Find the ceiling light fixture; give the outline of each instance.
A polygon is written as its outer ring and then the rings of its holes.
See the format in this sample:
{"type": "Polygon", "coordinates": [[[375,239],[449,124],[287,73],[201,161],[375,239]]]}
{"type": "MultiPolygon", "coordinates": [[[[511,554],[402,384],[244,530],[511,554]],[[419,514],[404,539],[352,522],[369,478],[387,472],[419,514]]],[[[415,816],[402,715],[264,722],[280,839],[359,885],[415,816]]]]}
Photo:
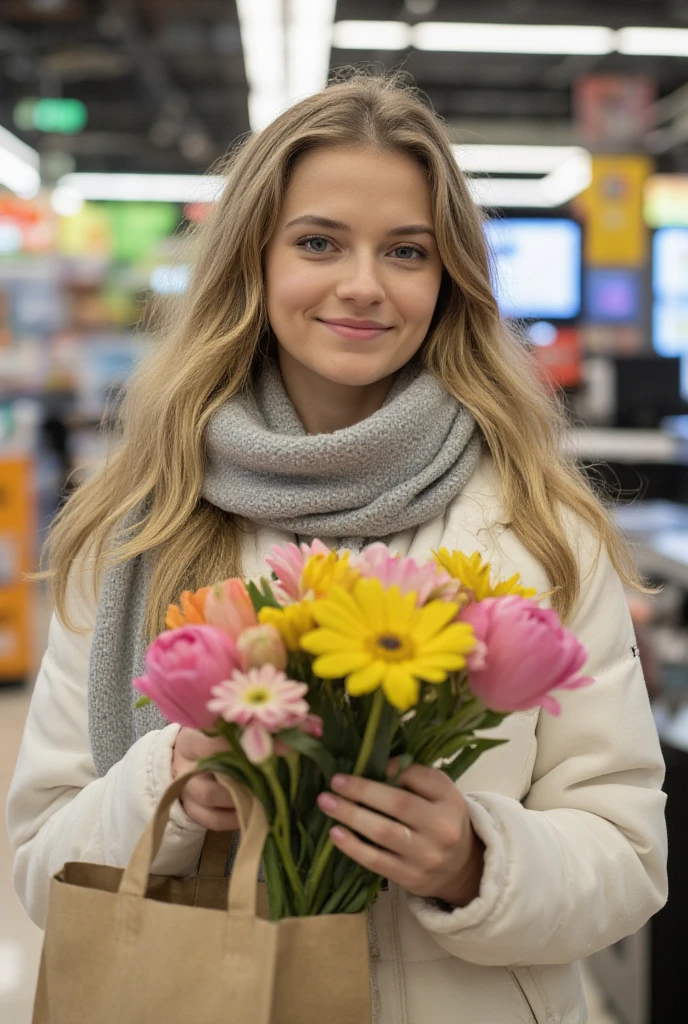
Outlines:
{"type": "Polygon", "coordinates": [[[454,52],[492,52],[564,55],[592,55],[619,52],[623,54],[688,57],[688,29],[653,27],[628,27],[617,30],[604,26],[472,23],[454,22],[420,22],[413,26],[401,21],[378,21],[350,20],[335,23],[333,27],[333,46],[344,49],[369,50],[402,50],[412,47],[420,50],[454,52]]]}
{"type": "Polygon", "coordinates": [[[56,183],[59,188],[67,188],[87,200],[116,201],[149,201],[181,203],[212,202],[219,198],[226,181],[222,176],[94,173],[84,173],[76,172],[64,176],[56,183]]]}
{"type": "Polygon", "coordinates": [[[0,127],[0,184],[14,192],[18,197],[26,199],[34,198],[38,193],[41,183],[39,169],[39,154],[34,150],[4,128],[0,127]]]}
{"type": "Polygon", "coordinates": [[[479,146],[453,146],[459,164],[467,175],[467,182],[474,201],[483,207],[494,208],[514,207],[527,208],[555,208],[568,202],[587,188],[592,182],[592,158],[588,151],[580,147],[539,147],[479,146]],[[471,177],[471,173],[534,173],[545,172],[541,178],[471,177]],[[491,154],[482,157],[478,151],[483,148],[491,150],[491,154]],[[518,156],[510,158],[509,149],[521,151],[518,156]],[[526,151],[530,148],[535,151],[529,159],[526,151]]]}
{"type": "Polygon", "coordinates": [[[684,57],[688,56],[688,29],[652,27],[630,27],[621,29],[617,33],[616,48],[620,53],[632,55],[671,56],[684,57]]]}
{"type": "Polygon", "coordinates": [[[417,24],[413,30],[413,46],[421,50],[444,51],[561,54],[606,54],[614,49],[614,31],[608,27],[596,26],[518,24],[494,24],[447,22],[426,22],[417,24]]]}
{"type": "Polygon", "coordinates": [[[413,31],[411,26],[403,22],[393,21],[340,21],[333,24],[333,46],[340,49],[384,50],[401,51],[412,45],[413,31]]]}
{"type": "Polygon", "coordinates": [[[286,56],[285,33],[281,0],[236,0],[246,75],[249,87],[248,105],[250,126],[254,130],[258,130],[273,120],[287,105],[286,56]]]}
{"type": "Polygon", "coordinates": [[[336,0],[289,0],[287,11],[286,47],[287,51],[287,103],[293,103],[323,89],[327,83],[330,63],[336,0]]]}
{"type": "Polygon", "coordinates": [[[571,146],[519,145],[458,144],[452,147],[457,160],[462,169],[468,173],[477,173],[546,174],[553,171],[572,156],[587,153],[583,148],[571,146]]]}

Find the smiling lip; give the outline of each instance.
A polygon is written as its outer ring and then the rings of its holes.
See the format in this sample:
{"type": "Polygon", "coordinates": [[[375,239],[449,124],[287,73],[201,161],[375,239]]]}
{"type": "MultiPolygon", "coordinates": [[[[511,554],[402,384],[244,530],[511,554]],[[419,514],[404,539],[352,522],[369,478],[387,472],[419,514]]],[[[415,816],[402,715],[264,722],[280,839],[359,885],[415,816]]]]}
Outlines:
{"type": "Polygon", "coordinates": [[[363,340],[374,339],[392,328],[375,321],[347,319],[327,320],[322,320],[318,321],[335,333],[342,337],[363,340]]]}

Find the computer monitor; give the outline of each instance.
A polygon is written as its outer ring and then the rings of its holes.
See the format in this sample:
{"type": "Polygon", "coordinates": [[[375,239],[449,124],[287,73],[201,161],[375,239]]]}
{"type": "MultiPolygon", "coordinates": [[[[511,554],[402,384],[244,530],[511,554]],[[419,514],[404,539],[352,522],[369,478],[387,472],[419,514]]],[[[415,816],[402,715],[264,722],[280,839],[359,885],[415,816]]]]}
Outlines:
{"type": "Polygon", "coordinates": [[[643,357],[615,358],[614,363],[616,378],[616,405],[615,422],[618,427],[644,428],[649,429],[658,427],[662,419],[668,416],[688,414],[688,404],[681,398],[681,358],[643,357]]]}
{"type": "Polygon", "coordinates": [[[570,322],[579,315],[581,307],[581,253],[582,237],[580,224],[570,219],[537,217],[531,218],[514,217],[487,221],[484,226],[488,244],[493,255],[493,286],[502,314],[507,317],[519,319],[539,319],[570,322]]]}

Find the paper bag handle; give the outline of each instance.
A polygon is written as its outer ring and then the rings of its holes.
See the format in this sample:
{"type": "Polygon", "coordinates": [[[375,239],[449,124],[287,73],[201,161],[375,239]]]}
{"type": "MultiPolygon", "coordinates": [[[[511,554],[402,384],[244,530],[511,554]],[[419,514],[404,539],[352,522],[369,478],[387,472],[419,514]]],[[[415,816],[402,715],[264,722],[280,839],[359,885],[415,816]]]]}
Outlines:
{"type": "MultiPolygon", "coordinates": [[[[215,779],[232,795],[238,815],[241,832],[240,842],[233,868],[228,895],[228,909],[230,913],[246,916],[255,916],[257,911],[258,874],[263,847],[269,830],[263,806],[247,787],[221,774],[216,774],[215,779]]],[[[118,894],[145,897],[151,867],[160,847],[172,804],[181,794],[186,784],[196,775],[204,773],[204,769],[198,768],[178,776],[166,790],[157,806],[152,819],[139,840],[122,877],[118,894]]]]}

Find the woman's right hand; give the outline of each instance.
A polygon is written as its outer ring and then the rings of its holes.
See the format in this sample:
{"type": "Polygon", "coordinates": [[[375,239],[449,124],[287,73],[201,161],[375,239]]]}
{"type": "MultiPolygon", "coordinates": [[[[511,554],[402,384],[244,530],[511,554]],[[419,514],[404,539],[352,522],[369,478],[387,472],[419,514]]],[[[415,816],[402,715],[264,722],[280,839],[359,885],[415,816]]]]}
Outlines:
{"type": "MultiPolygon", "coordinates": [[[[219,784],[211,773],[204,773],[193,778],[185,786],[180,799],[183,809],[189,818],[210,831],[234,831],[239,829],[238,817],[230,794],[219,784]]],[[[229,749],[226,740],[222,737],[210,738],[200,731],[182,726],[177,736],[172,754],[172,774],[174,778],[194,768],[198,760],[229,749]]]]}

